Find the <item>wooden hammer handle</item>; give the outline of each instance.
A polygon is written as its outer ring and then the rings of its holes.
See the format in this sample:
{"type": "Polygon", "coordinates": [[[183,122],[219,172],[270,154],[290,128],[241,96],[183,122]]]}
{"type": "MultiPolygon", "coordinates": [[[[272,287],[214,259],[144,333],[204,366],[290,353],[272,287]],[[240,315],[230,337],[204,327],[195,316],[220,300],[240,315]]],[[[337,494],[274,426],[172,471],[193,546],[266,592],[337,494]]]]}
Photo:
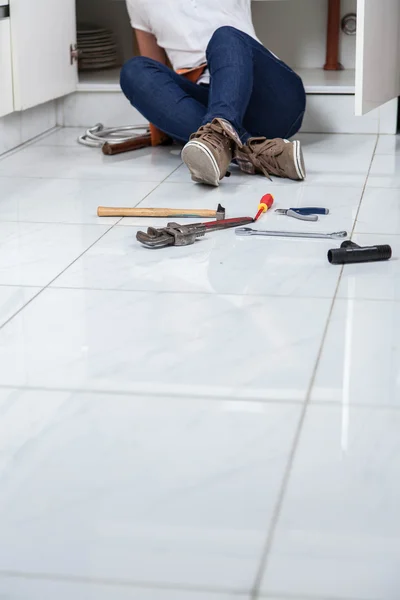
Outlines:
{"type": "Polygon", "coordinates": [[[152,146],[151,135],[149,134],[145,134],[143,135],[137,136],[126,141],[119,143],[111,143],[107,142],[103,144],[102,149],[103,154],[109,155],[113,155],[144,148],[152,146]]]}
{"type": "Polygon", "coordinates": [[[138,208],[116,207],[107,207],[99,206],[96,214],[100,217],[114,216],[112,217],[170,217],[215,218],[218,211],[206,209],[186,209],[154,208],[138,208]]]}

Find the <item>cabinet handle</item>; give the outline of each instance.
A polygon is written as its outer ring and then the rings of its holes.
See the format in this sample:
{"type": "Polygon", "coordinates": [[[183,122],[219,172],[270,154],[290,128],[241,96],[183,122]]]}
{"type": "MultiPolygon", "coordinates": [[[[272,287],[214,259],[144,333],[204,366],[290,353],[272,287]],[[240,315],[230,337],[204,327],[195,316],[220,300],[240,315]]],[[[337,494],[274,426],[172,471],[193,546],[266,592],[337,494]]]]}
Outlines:
{"type": "Polygon", "coordinates": [[[10,10],[9,6],[1,6],[0,9],[0,20],[3,19],[9,18],[10,14],[10,10]]]}
{"type": "Polygon", "coordinates": [[[81,51],[78,49],[77,44],[72,45],[71,43],[70,48],[70,62],[71,66],[74,62],[74,61],[78,61],[81,51]]]}

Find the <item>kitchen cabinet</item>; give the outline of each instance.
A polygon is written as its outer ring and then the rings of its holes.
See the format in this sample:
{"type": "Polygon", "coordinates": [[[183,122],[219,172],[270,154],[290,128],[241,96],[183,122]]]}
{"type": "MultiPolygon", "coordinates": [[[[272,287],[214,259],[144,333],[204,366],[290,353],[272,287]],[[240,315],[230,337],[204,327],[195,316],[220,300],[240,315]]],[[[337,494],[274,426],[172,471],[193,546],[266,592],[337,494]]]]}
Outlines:
{"type": "MultiPolygon", "coordinates": [[[[342,44],[345,48],[347,58],[344,71],[332,72],[324,71],[327,0],[253,0],[253,8],[257,33],[264,43],[285,60],[302,76],[308,95],[314,99],[310,106],[318,102],[322,110],[329,105],[330,109],[335,105],[335,97],[341,96],[351,110],[352,116],[366,114],[400,95],[400,0],[342,0],[343,13],[351,6],[358,15],[358,27],[356,41],[342,34],[342,44]]],[[[7,29],[11,29],[13,94],[13,110],[21,110],[75,92],[91,96],[93,121],[99,120],[96,116],[96,105],[101,114],[102,93],[121,93],[119,85],[119,69],[89,72],[78,75],[76,62],[71,60],[70,51],[76,41],[76,9],[75,0],[10,0],[11,16],[8,27],[3,24],[0,37],[1,57],[8,46],[7,29]]],[[[123,49],[124,58],[128,58],[132,47],[132,33],[129,23],[124,0],[77,0],[77,13],[83,15],[85,21],[112,28],[123,49]]],[[[9,59],[6,51],[0,62],[2,90],[10,87],[9,59]]],[[[3,95],[0,110],[9,110],[10,103],[9,93],[3,95]],[[1,108],[3,102],[9,108],[1,108]]]]}
{"type": "Polygon", "coordinates": [[[357,35],[356,66],[356,79],[355,98],[357,115],[363,115],[396,97],[400,96],[400,0],[358,0],[357,7],[358,22],[357,35]]]}
{"type": "Polygon", "coordinates": [[[71,59],[71,52],[76,42],[76,29],[75,0],[10,0],[10,12],[14,98],[14,110],[23,110],[70,93],[76,89],[77,79],[77,69],[76,62],[71,59]]]}
{"type": "MultiPolygon", "coordinates": [[[[290,22],[292,13],[297,30],[296,35],[301,37],[301,29],[304,28],[303,46],[310,43],[308,27],[314,17],[313,13],[320,11],[322,20],[319,26],[322,52],[319,48],[319,67],[307,64],[307,57],[301,64],[295,64],[299,57],[307,54],[306,49],[297,48],[297,56],[289,56],[287,62],[302,76],[308,94],[353,95],[355,103],[355,114],[363,115],[393,99],[400,95],[400,54],[399,50],[400,30],[400,0],[359,0],[353,2],[342,0],[343,15],[352,4],[358,15],[357,41],[354,45],[354,54],[344,71],[330,72],[323,71],[325,45],[327,0],[318,0],[313,3],[314,10],[308,8],[311,4],[306,0],[253,0],[254,10],[257,16],[255,20],[258,35],[267,46],[271,37],[280,36],[280,45],[292,45],[293,32],[282,33],[283,22],[276,28],[280,33],[267,30],[278,14],[287,14],[286,22],[290,22]],[[271,19],[262,16],[270,13],[271,19]],[[267,31],[263,35],[264,23],[267,31]],[[267,6],[266,11],[262,5],[267,6]]],[[[78,6],[82,6],[86,19],[103,26],[107,25],[107,13],[116,24],[115,11],[124,11],[124,19],[127,19],[124,6],[124,0],[78,0],[78,6]]],[[[86,92],[93,91],[119,91],[118,69],[101,72],[84,73],[79,77],[78,90],[86,92]]],[[[121,29],[116,31],[119,41],[128,35],[126,27],[121,25],[121,29]]],[[[279,49],[272,46],[272,50],[285,60],[285,48],[279,49]]],[[[342,42],[348,44],[347,36],[342,35],[342,42]]],[[[314,63],[313,57],[309,62],[314,63]]]]}
{"type": "Polygon", "coordinates": [[[12,68],[11,45],[10,19],[9,16],[9,6],[4,3],[2,6],[0,3],[0,117],[10,113],[13,111],[13,91],[12,68]]]}

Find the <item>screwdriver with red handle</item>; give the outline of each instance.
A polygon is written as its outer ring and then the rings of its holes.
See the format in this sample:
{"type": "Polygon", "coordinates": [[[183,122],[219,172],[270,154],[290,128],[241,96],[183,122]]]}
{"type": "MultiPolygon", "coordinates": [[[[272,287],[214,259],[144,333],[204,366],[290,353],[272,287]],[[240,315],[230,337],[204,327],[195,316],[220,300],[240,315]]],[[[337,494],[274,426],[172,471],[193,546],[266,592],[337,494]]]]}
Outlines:
{"type": "Polygon", "coordinates": [[[270,194],[265,194],[267,195],[263,196],[260,202],[258,209],[258,211],[254,219],[254,223],[255,222],[259,219],[261,215],[268,211],[272,206],[274,202],[274,197],[270,194]]]}

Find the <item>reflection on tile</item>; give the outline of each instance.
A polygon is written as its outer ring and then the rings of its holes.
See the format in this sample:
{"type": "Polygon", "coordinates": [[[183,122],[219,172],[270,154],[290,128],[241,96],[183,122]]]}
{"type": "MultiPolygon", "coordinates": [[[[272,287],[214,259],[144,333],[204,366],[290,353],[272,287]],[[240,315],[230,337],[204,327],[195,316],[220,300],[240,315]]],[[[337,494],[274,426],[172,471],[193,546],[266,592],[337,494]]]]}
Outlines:
{"type": "Polygon", "coordinates": [[[235,593],[230,594],[224,593],[210,593],[169,589],[170,590],[140,588],[127,585],[115,585],[109,584],[105,585],[85,582],[79,583],[72,581],[51,581],[17,577],[2,577],[0,572],[0,589],[7,600],[31,600],[35,599],[46,600],[88,600],[250,600],[250,596],[239,595],[235,593]]]}
{"type": "Polygon", "coordinates": [[[56,126],[57,119],[56,116],[56,101],[49,101],[49,102],[35,106],[27,110],[21,112],[21,131],[22,139],[24,142],[31,139],[56,126]]]}
{"type": "MultiPolygon", "coordinates": [[[[315,206],[321,206],[329,209],[331,214],[327,217],[321,217],[317,223],[310,223],[276,215],[273,210],[262,216],[258,224],[260,228],[266,229],[300,231],[333,231],[346,229],[351,232],[362,193],[362,187],[351,187],[347,188],[315,186],[295,186],[282,184],[272,187],[267,179],[255,176],[249,178],[249,184],[244,188],[240,186],[221,186],[217,188],[192,184],[163,183],[158,187],[144,200],[140,203],[140,207],[204,208],[215,209],[219,203],[226,207],[226,217],[252,216],[256,214],[260,199],[266,194],[272,192],[275,200],[273,209],[280,208],[315,206]]],[[[170,219],[157,219],[125,218],[118,224],[143,226],[149,224],[163,227],[170,219]]]]}
{"type": "Polygon", "coordinates": [[[37,177],[68,179],[74,178],[83,179],[110,179],[115,180],[160,182],[176,169],[181,164],[179,149],[174,147],[168,148],[151,148],[114,156],[104,156],[99,148],[89,148],[77,144],[75,149],[65,146],[30,146],[0,161],[0,177],[20,176],[25,177],[37,177]]]}
{"type": "Polygon", "coordinates": [[[364,185],[367,176],[371,161],[371,156],[367,154],[358,154],[350,155],[339,153],[336,154],[310,153],[305,152],[305,161],[307,172],[306,185],[315,185],[348,186],[357,187],[364,185]]]}
{"type": "Polygon", "coordinates": [[[14,112],[0,118],[0,160],[2,160],[2,154],[7,152],[16,147],[22,143],[21,122],[21,112],[14,112]]]}
{"type": "Polygon", "coordinates": [[[306,155],[316,153],[331,153],[345,155],[350,155],[354,154],[361,155],[367,155],[371,157],[374,150],[377,139],[377,135],[359,135],[337,134],[328,134],[302,133],[295,136],[293,139],[300,140],[302,144],[303,150],[306,155]]]}
{"type": "Polygon", "coordinates": [[[123,206],[134,207],[158,184],[154,182],[136,182],[134,186],[130,181],[119,181],[72,179],[65,180],[51,179],[18,178],[0,178],[1,195],[0,200],[0,221],[11,221],[67,223],[84,223],[111,224],[116,222],[120,219],[116,217],[97,218],[97,206],[123,206]]]}
{"type": "Polygon", "coordinates": [[[400,303],[349,299],[336,301],[324,345],[311,396],[313,401],[329,401],[340,402],[345,405],[358,404],[400,406],[400,350],[398,342],[400,338],[400,303]]]}
{"type": "Polygon", "coordinates": [[[400,300],[400,236],[369,234],[357,234],[353,236],[353,241],[361,246],[390,245],[394,256],[389,261],[346,265],[342,275],[338,292],[338,296],[344,298],[388,300],[400,300]]]}
{"type": "Polygon", "coordinates": [[[37,146],[70,146],[76,148],[78,142],[77,140],[79,136],[83,135],[85,129],[81,127],[68,127],[66,128],[60,128],[36,141],[34,145],[37,146]]]}
{"type": "MultiPolygon", "coordinates": [[[[231,173],[231,177],[225,177],[220,185],[228,185],[249,184],[255,178],[263,180],[271,185],[270,181],[264,177],[258,176],[251,176],[240,171],[238,167],[232,164],[229,169],[231,173]]],[[[173,183],[191,183],[191,176],[189,171],[185,164],[183,164],[168,177],[167,181],[173,183]]],[[[200,187],[202,189],[207,186],[201,184],[192,184],[200,187]]]]}
{"type": "Polygon", "coordinates": [[[379,188],[400,188],[400,155],[376,155],[373,160],[368,182],[368,187],[379,188]]]}
{"type": "Polygon", "coordinates": [[[376,150],[376,154],[381,155],[390,155],[394,154],[399,155],[400,153],[400,135],[380,135],[379,138],[376,150]]]}
{"type": "Polygon", "coordinates": [[[41,288],[29,287],[5,286],[0,285],[0,326],[2,325],[28,302],[39,292],[41,288]]]}
{"type": "MultiPolygon", "coordinates": [[[[305,163],[308,176],[304,182],[295,181],[273,177],[272,182],[261,175],[249,175],[242,172],[234,165],[230,167],[231,177],[223,179],[220,186],[229,186],[241,184],[249,185],[254,179],[263,181],[268,187],[289,186],[293,189],[310,185],[319,185],[360,187],[364,185],[372,157],[368,154],[321,154],[305,152],[305,163]]],[[[186,166],[183,165],[168,177],[167,182],[187,183],[191,181],[190,174],[186,166]]]]}
{"type": "Polygon", "coordinates": [[[207,293],[331,298],[334,294],[341,270],[333,268],[327,261],[327,252],[333,245],[332,241],[312,240],[249,238],[238,237],[232,230],[212,233],[201,239],[193,245],[184,248],[172,247],[157,251],[146,249],[136,239],[136,231],[144,228],[116,227],[111,230],[54,282],[55,287],[64,287],[159,291],[203,292],[207,293]]]}
{"type": "Polygon", "coordinates": [[[358,233],[396,234],[400,234],[400,213],[399,209],[400,201],[400,189],[382,189],[367,188],[363,197],[359,214],[357,220],[355,230],[358,233]]]}
{"type": "Polygon", "coordinates": [[[29,223],[14,223],[0,222],[0,284],[19,285],[46,285],[95,241],[107,230],[109,226],[92,225],[72,225],[29,223]]]}
{"type": "Polygon", "coordinates": [[[53,574],[125,582],[237,590],[251,590],[278,496],[300,413],[301,406],[228,401],[140,397],[57,392],[1,390],[1,467],[0,526],[3,543],[0,547],[0,566],[3,571],[53,574]]]}
{"type": "Polygon", "coordinates": [[[99,291],[52,289],[44,292],[0,332],[0,358],[3,368],[0,373],[0,384],[59,386],[77,389],[118,390],[158,393],[215,395],[221,397],[303,400],[309,385],[330,307],[330,300],[228,296],[221,295],[99,291]]]}
{"type": "Polygon", "coordinates": [[[398,567],[400,560],[400,522],[398,515],[400,492],[398,481],[400,469],[399,446],[400,411],[313,406],[308,410],[276,532],[263,584],[264,592],[279,595],[368,600],[397,598],[400,580],[398,567]]]}

